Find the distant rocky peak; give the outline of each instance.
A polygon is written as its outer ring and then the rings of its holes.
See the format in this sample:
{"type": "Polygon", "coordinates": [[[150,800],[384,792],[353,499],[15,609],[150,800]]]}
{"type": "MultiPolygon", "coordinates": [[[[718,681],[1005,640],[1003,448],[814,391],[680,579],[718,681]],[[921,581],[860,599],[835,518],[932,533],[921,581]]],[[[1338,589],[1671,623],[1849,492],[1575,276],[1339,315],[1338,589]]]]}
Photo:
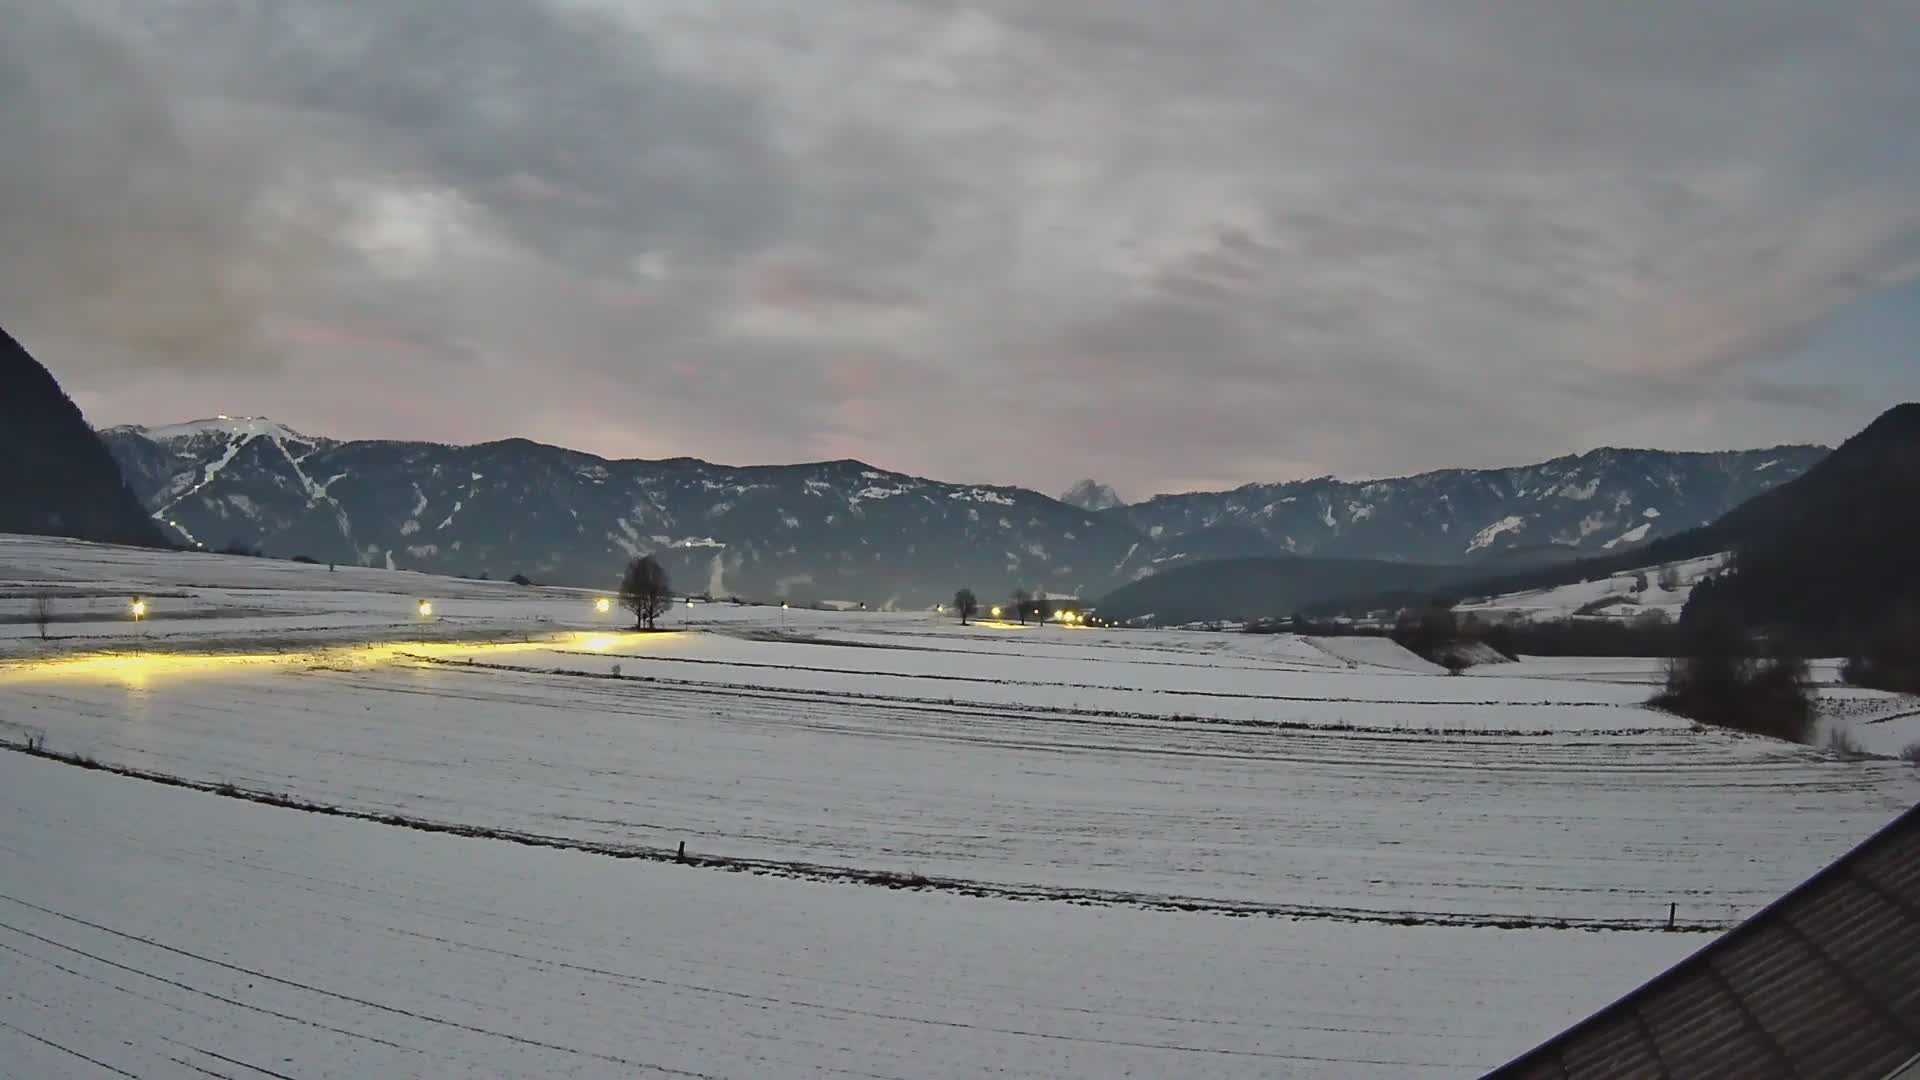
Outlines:
{"type": "Polygon", "coordinates": [[[1126,505],[1112,487],[1088,478],[1080,481],[1061,496],[1059,501],[1089,512],[1112,509],[1126,505]]]}

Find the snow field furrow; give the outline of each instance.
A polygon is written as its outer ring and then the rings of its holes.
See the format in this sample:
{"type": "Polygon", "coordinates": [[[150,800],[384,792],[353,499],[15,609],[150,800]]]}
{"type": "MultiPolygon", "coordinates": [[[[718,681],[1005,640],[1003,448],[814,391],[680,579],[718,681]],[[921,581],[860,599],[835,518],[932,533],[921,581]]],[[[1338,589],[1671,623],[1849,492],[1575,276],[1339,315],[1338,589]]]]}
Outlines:
{"type": "MultiPolygon", "coordinates": [[[[1020,1077],[1359,1075],[1470,1076],[1524,1047],[1534,1029],[1586,1011],[1696,945],[1699,936],[1347,926],[1022,904],[756,878],[438,836],[250,804],[0,753],[0,842],[23,873],[0,890],[0,922],[135,970],[297,1018],[238,1008],[26,938],[29,948],[74,974],[37,964],[25,986],[57,1008],[8,1003],[0,1018],[137,1076],[167,1078],[255,1065],[290,1075],[519,1075],[781,1077],[997,1074],[1020,1077]],[[1472,988],[1484,1007],[1455,1020],[1433,981],[1472,988]],[[83,846],[22,823],[52,814],[89,839],[83,846]]],[[[0,1029],[0,1057],[26,1041],[0,1029]]],[[[38,964],[0,949],[0,963],[38,964]]]]}
{"type": "MultiPolygon", "coordinates": [[[[1920,770],[1703,730],[1644,707],[1659,661],[1527,659],[1448,679],[1386,640],[958,624],[930,613],[820,612],[714,604],[675,607],[654,635],[593,612],[591,592],[0,536],[0,704],[0,893],[0,1076],[405,1076],[1018,1077],[1475,1076],[1618,996],[1816,870],[1920,797],[1920,770]],[[43,642],[25,605],[51,589],[59,612],[43,642]]],[[[1873,749],[1913,740],[1912,701],[1834,686],[1836,665],[1818,662],[1822,727],[1846,724],[1873,749]]]]}
{"type": "Polygon", "coordinates": [[[58,681],[8,686],[29,718],[48,714],[48,746],[203,781],[232,783],[345,807],[606,844],[691,849],[728,858],[849,867],[1022,889],[1195,898],[1221,904],[1578,921],[1652,919],[1679,901],[1688,920],[1720,923],[1757,907],[1809,872],[1837,839],[1890,817],[1914,778],[1892,767],[1836,763],[1773,745],[1684,732],[1615,738],[1411,737],[1247,730],[1172,721],[1093,721],[816,698],[802,701],[531,672],[427,667],[237,673],[208,682],[128,688],[58,681]],[[1757,862],[1738,856],[1760,837],[1801,836],[1781,858],[1757,862]],[[1820,819],[1791,812],[1808,798],[1832,805],[1820,819]]]}

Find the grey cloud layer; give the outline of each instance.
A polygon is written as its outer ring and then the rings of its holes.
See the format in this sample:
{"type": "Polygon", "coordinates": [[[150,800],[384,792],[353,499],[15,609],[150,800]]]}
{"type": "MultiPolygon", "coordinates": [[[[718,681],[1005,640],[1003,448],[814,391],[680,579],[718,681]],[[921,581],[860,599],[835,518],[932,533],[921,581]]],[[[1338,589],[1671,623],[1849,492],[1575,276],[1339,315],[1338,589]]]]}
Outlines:
{"type": "Polygon", "coordinates": [[[474,0],[175,2],[1,0],[0,308],[109,419],[161,419],[216,391],[315,427],[353,434],[528,435],[609,452],[748,460],[850,455],[946,476],[1056,484],[1091,473],[1140,491],[1323,471],[1376,472],[1555,453],[1648,410],[1757,407],[1846,412],[1867,402],[1751,373],[1845,303],[1920,277],[1920,149],[1900,137],[1920,108],[1920,17],[1906,0],[1714,0],[1589,3],[1239,0],[817,0],[474,0]],[[967,414],[1003,418],[1004,438],[955,437],[967,414]]]}

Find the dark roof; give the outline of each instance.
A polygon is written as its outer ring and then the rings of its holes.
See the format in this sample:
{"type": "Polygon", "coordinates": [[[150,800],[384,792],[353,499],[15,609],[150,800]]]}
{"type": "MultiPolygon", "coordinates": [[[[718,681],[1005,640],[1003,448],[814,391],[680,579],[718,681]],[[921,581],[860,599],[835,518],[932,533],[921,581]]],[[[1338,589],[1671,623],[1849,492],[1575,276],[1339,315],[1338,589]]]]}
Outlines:
{"type": "Polygon", "coordinates": [[[1646,1077],[1822,1077],[1886,1080],[1920,1054],[1920,806],[1914,807],[1846,855],[1745,922],[1614,1004],[1488,1076],[1492,1080],[1646,1077]]]}

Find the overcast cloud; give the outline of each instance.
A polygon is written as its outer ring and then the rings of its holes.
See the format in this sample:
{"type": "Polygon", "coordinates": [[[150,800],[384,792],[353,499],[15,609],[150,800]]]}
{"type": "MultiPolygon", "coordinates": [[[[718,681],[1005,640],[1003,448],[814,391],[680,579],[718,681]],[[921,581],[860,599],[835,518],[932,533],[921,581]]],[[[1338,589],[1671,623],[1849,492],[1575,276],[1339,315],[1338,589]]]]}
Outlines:
{"type": "Polygon", "coordinates": [[[472,441],[518,434],[611,455],[763,462],[849,456],[942,478],[1060,487],[1091,474],[1131,494],[1332,472],[1366,475],[1521,461],[1623,440],[1706,447],[1843,436],[1899,394],[1920,397],[1920,356],[1909,338],[1849,347],[1857,372],[1807,357],[1837,316],[1920,279],[1920,10],[1909,0],[974,0],[0,0],[0,320],[47,362],[97,423],[166,422],[216,412],[261,412],[318,433],[472,441]]]}

